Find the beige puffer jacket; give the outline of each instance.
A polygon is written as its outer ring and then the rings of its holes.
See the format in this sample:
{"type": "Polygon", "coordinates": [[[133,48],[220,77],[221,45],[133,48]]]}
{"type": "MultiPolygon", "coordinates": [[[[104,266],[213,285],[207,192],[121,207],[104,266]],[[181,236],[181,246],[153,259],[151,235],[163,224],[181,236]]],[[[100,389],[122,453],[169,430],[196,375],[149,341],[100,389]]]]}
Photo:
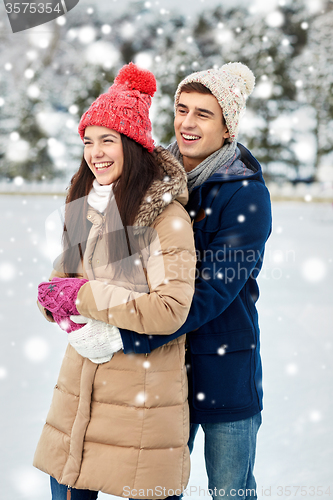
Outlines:
{"type": "MultiPolygon", "coordinates": [[[[109,362],[97,365],[82,357],[68,344],[49,413],[34,458],[34,465],[55,478],[60,483],[80,489],[90,489],[122,497],[160,498],[179,493],[187,486],[190,468],[188,447],[189,417],[187,398],[187,381],[185,363],[185,335],[147,354],[124,355],[123,350],[115,354],[109,362]]],[[[186,175],[180,164],[164,148],[157,148],[156,155],[166,174],[165,180],[154,182],[140,208],[135,224],[138,228],[149,227],[154,231],[149,243],[143,250],[139,263],[147,280],[141,279],[143,273],[137,275],[130,283],[118,275],[115,287],[113,267],[105,264],[106,240],[103,236],[104,216],[90,207],[87,216],[92,225],[84,257],[83,276],[91,280],[80,289],[78,310],[82,315],[104,321],[120,327],[147,334],[171,334],[183,324],[189,311],[194,290],[195,264],[195,247],[190,219],[183,205],[187,200],[186,175]]],[[[138,238],[145,238],[138,230],[138,238]]]]}

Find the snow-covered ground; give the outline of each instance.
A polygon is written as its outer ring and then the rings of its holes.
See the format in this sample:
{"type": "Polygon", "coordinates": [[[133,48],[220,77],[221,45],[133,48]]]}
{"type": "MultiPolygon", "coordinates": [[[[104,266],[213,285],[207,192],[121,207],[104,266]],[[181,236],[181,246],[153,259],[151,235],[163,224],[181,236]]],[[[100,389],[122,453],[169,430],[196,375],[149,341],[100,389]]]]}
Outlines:
{"type": "MultiPolygon", "coordinates": [[[[333,411],[332,395],[333,309],[332,305],[333,257],[333,206],[328,203],[311,203],[277,203],[273,205],[274,227],[267,249],[265,265],[260,279],[261,293],[259,303],[264,371],[265,409],[263,413],[263,425],[259,433],[256,468],[259,498],[286,498],[289,485],[292,498],[333,496],[333,433],[332,429],[333,411]],[[295,496],[297,486],[303,487],[301,496],[301,488],[295,496]]],[[[0,197],[1,217],[0,270],[0,325],[1,339],[0,362],[0,396],[1,400],[0,433],[0,470],[1,498],[11,500],[31,499],[44,500],[50,499],[47,476],[31,466],[34,450],[50,403],[52,392],[66,345],[66,335],[54,325],[48,324],[38,312],[35,304],[37,284],[49,276],[51,264],[47,256],[44,226],[46,217],[60,206],[64,199],[50,196],[2,196],[0,197]]],[[[203,459],[203,435],[199,434],[192,457],[192,474],[188,490],[193,500],[198,500],[206,495],[199,488],[207,488],[203,459]]],[[[101,493],[100,498],[106,500],[109,496],[101,493]]]]}

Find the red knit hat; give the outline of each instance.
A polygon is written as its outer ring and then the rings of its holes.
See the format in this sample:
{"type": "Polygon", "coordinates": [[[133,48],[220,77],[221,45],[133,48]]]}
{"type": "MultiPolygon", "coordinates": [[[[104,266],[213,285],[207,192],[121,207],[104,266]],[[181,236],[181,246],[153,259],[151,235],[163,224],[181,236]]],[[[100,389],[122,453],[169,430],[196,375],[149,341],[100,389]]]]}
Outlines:
{"type": "Polygon", "coordinates": [[[109,89],[107,93],[100,95],[91,105],[81,118],[78,129],[82,141],[86,127],[94,125],[107,127],[127,136],[142,145],[151,153],[154,149],[154,143],[151,133],[152,128],[149,116],[149,110],[151,103],[151,98],[154,94],[156,90],[156,81],[154,76],[150,71],[141,69],[131,62],[121,68],[113,84],[109,89]]]}

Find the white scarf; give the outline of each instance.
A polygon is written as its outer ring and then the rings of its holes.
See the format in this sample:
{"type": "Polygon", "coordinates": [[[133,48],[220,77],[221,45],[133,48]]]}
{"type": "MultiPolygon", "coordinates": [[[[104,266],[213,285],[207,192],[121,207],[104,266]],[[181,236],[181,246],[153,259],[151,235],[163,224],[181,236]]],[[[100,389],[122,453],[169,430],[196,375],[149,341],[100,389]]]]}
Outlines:
{"type": "Polygon", "coordinates": [[[102,213],[104,212],[113,194],[112,188],[112,184],[108,185],[100,185],[96,178],[93,182],[92,188],[88,196],[87,200],[89,205],[95,209],[102,213]]]}

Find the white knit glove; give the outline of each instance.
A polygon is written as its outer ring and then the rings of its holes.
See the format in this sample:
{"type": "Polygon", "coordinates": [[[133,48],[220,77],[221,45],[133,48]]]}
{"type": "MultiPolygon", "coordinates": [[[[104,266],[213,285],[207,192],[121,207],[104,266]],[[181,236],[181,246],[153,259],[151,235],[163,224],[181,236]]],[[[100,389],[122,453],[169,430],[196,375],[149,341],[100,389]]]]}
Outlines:
{"type": "Polygon", "coordinates": [[[68,341],[77,352],[82,356],[89,359],[96,364],[104,363],[110,361],[114,353],[124,348],[123,345],[120,333],[118,328],[112,325],[96,320],[79,315],[72,315],[69,319],[78,324],[86,324],[83,327],[68,334],[68,341]]]}

